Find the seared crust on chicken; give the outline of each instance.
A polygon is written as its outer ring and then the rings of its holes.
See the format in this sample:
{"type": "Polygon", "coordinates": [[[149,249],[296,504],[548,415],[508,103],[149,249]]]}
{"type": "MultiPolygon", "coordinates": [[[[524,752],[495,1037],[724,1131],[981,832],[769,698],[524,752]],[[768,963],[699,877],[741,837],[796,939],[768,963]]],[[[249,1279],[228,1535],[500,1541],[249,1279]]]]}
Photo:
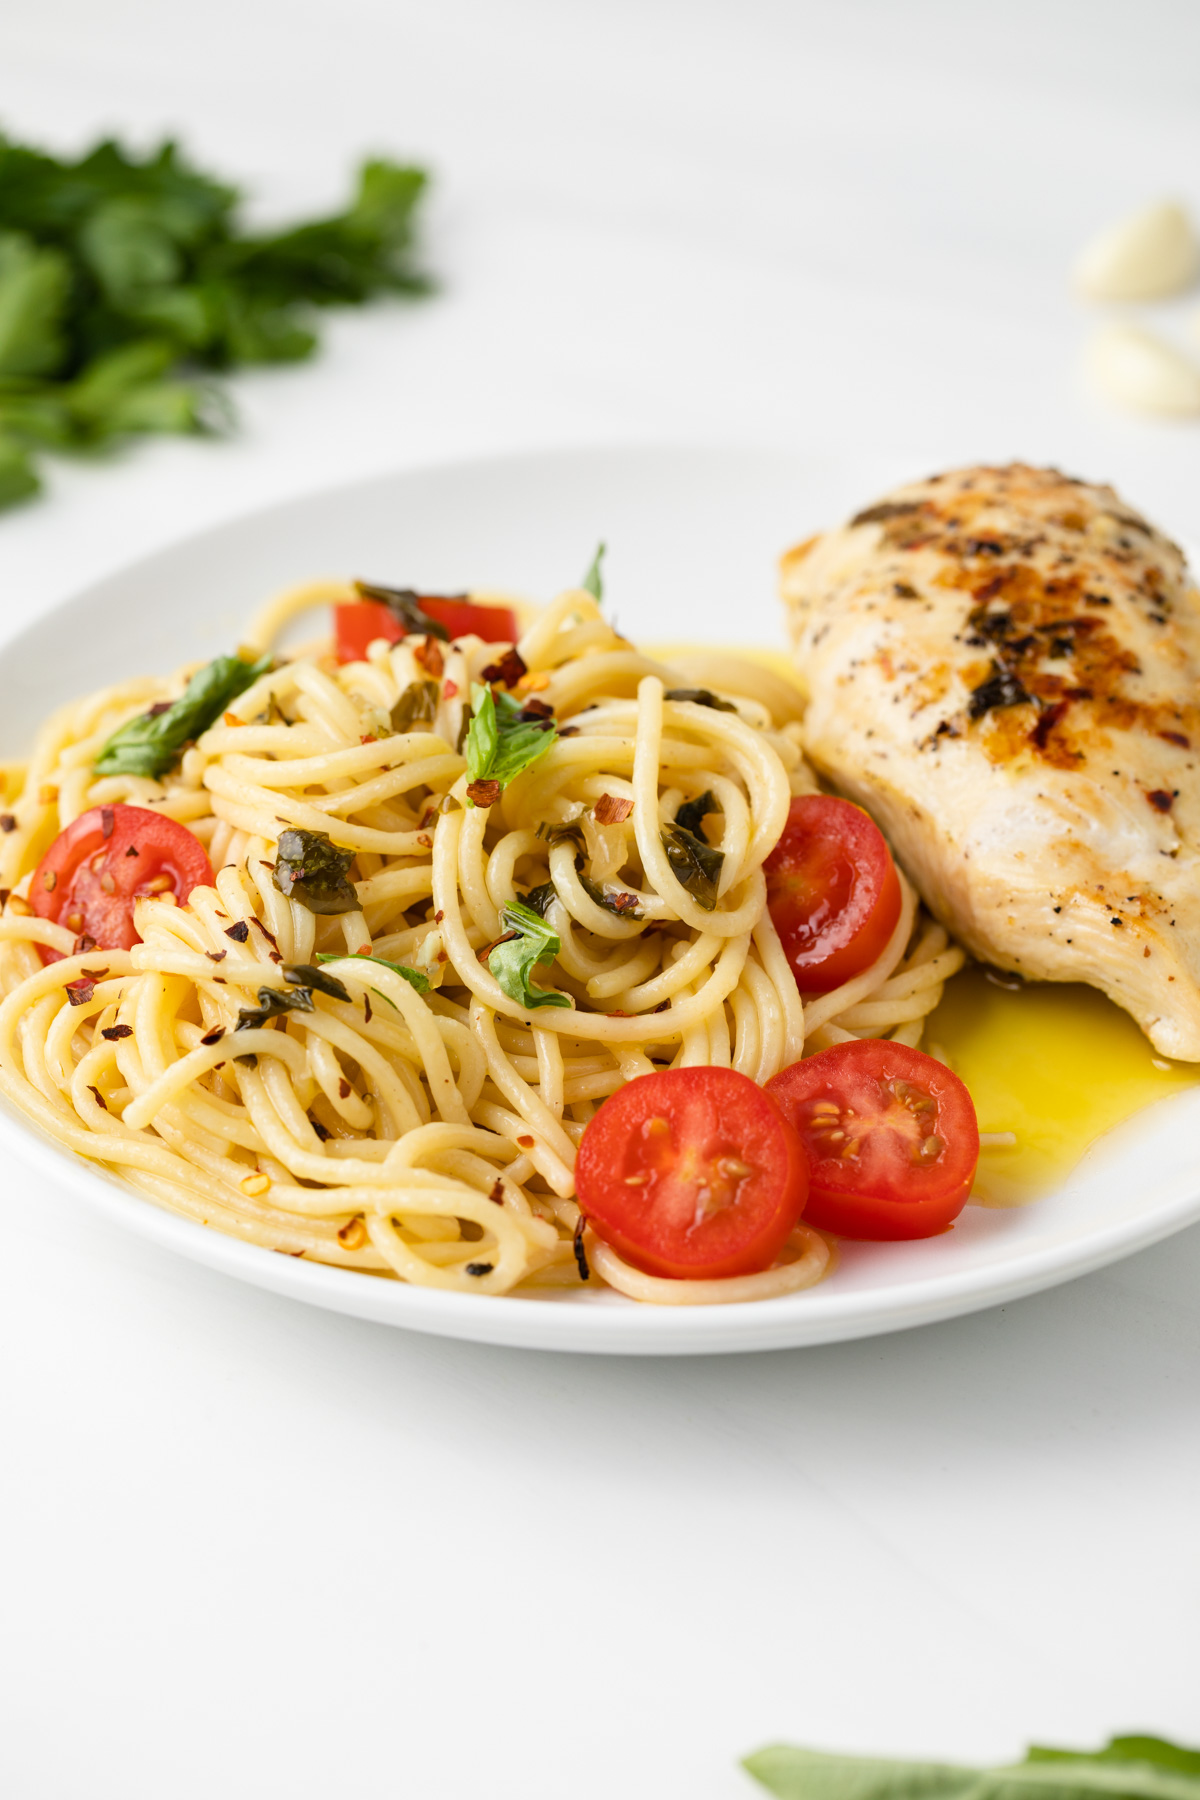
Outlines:
{"type": "Polygon", "coordinates": [[[967,468],[906,486],[857,515],[846,527],[801,545],[783,558],[782,585],[799,674],[808,698],[805,748],[825,778],[872,812],[933,912],[977,957],[1030,978],[1090,982],[1129,1011],[1163,1055],[1200,1062],[1200,601],[1180,550],[1111,491],[1049,470],[1016,465],[967,468]]]}

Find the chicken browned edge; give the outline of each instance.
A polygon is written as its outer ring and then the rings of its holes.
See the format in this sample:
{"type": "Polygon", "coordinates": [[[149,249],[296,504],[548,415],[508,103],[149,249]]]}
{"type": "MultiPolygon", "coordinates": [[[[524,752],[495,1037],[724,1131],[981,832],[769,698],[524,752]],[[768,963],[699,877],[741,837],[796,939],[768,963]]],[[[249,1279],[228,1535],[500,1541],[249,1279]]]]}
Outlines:
{"type": "Polygon", "coordinates": [[[1108,488],[1045,469],[1013,464],[957,470],[907,485],[855,515],[846,527],[801,544],[782,559],[782,586],[798,672],[808,699],[804,731],[809,755],[828,783],[864,805],[878,820],[931,909],[975,956],[1029,978],[1090,982],[1129,1010],[1164,1055],[1200,1061],[1200,596],[1190,581],[1183,552],[1108,488]]]}

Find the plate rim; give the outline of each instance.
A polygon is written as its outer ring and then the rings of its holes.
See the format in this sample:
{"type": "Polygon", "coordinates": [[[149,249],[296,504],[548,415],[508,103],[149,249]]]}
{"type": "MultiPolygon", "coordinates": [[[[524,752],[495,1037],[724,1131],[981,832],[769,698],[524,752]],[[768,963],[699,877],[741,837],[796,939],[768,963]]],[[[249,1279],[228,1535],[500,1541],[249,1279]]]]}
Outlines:
{"type": "MultiPolygon", "coordinates": [[[[816,1288],[771,1300],[702,1307],[643,1307],[616,1297],[599,1304],[561,1298],[471,1295],[414,1286],[295,1258],[232,1237],[168,1210],[61,1144],[0,1096],[0,1143],[111,1222],[186,1259],[278,1295],[358,1318],[437,1336],[504,1347],[622,1355],[724,1354],[807,1347],[892,1333],[991,1308],[1082,1276],[1139,1251],[1200,1220],[1200,1172],[1149,1213],[1135,1212],[1056,1242],[1018,1248],[1002,1263],[932,1273],[898,1285],[890,1297],[875,1289],[816,1288]]],[[[171,561],[248,527],[266,528],[314,501],[331,507],[371,489],[384,494],[407,482],[485,474],[492,469],[602,460],[617,464],[633,459],[752,460],[799,465],[823,461],[821,449],[750,443],[611,442],[530,448],[436,458],[312,487],[245,508],[179,535],[71,590],[0,640],[0,655],[9,656],[74,610],[104,599],[116,583],[145,578],[158,563],[171,561]]],[[[901,461],[918,452],[877,445],[875,456],[901,461]]],[[[853,454],[848,446],[832,446],[828,452],[839,462],[853,454]]]]}

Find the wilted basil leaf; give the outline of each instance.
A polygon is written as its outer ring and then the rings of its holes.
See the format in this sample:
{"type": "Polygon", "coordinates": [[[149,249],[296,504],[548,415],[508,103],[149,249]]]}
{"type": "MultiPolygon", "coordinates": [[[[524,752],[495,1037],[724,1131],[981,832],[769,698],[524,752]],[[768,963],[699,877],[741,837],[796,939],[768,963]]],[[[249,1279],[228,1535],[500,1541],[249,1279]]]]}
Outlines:
{"type": "Polygon", "coordinates": [[[620,918],[639,922],[644,916],[636,895],[619,889],[606,890],[585,875],[579,874],[580,883],[588,897],[597,905],[620,918]]]}
{"type": "Polygon", "coordinates": [[[556,740],[557,732],[552,717],[527,717],[520,701],[505,692],[494,693],[489,687],[474,682],[471,689],[472,715],[466,738],[466,755],[471,781],[497,780],[502,788],[545,754],[556,740]]]}
{"type": "Polygon", "coordinates": [[[707,688],[676,688],[665,691],[664,700],[693,703],[726,713],[736,713],[737,708],[729,702],[720,698],[707,688]]]}
{"type": "Polygon", "coordinates": [[[272,658],[266,654],[252,663],[233,656],[219,657],[192,676],[182,696],[163,711],[144,713],[125,723],[104,745],[94,765],[97,775],[130,774],[157,778],[175,763],[186,744],[210,728],[232,702],[272,667],[272,658]]]}
{"type": "Polygon", "coordinates": [[[296,987],[289,991],[263,986],[258,989],[259,1006],[253,1009],[239,1008],[237,1030],[261,1027],[273,1018],[293,1010],[307,1012],[315,1011],[310,988],[303,986],[296,987]]]}
{"type": "Polygon", "coordinates": [[[344,984],[318,967],[311,965],[284,965],[282,970],[285,980],[322,993],[331,998],[349,1003],[351,997],[344,984]]]}
{"type": "Polygon", "coordinates": [[[680,806],[675,816],[675,823],[686,831],[699,838],[703,836],[701,829],[703,819],[711,813],[721,811],[711,790],[705,790],[700,796],[680,806]]]}
{"type": "Polygon", "coordinates": [[[561,940],[532,909],[518,902],[503,907],[500,920],[505,936],[487,953],[487,964],[503,992],[522,1007],[530,1009],[546,1005],[565,1007],[572,1004],[569,996],[529,985],[533,968],[552,964],[561,947],[561,940]]]}
{"type": "Polygon", "coordinates": [[[393,730],[398,733],[405,733],[426,726],[432,726],[436,716],[440,694],[438,683],[431,680],[416,680],[407,686],[392,709],[390,717],[393,730]]]}
{"type": "Polygon", "coordinates": [[[557,898],[557,891],[552,881],[548,881],[525,893],[522,904],[543,919],[545,918],[550,904],[557,898]]]}
{"type": "Polygon", "coordinates": [[[280,836],[273,878],[278,891],[319,915],[335,915],[357,910],[359,906],[357,894],[347,875],[355,852],[336,848],[327,833],[288,828],[280,836]]]}
{"type": "Polygon", "coordinates": [[[672,871],[680,882],[704,910],[714,910],[724,853],[714,848],[677,823],[670,823],[663,829],[662,840],[672,871]]]}
{"type": "Polygon", "coordinates": [[[436,637],[449,642],[449,631],[444,625],[428,616],[422,609],[421,596],[411,589],[396,589],[359,580],[353,584],[361,598],[386,605],[394,614],[407,633],[436,637]]]}

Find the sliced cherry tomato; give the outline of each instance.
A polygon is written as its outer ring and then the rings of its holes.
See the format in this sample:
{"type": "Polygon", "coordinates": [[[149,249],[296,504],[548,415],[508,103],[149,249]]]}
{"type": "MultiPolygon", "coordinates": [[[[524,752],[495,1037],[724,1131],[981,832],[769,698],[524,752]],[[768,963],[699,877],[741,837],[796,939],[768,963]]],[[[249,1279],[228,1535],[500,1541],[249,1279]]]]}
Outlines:
{"type": "Polygon", "coordinates": [[[750,1078],[728,1068],[700,1066],[639,1076],[605,1102],[584,1131],[576,1161],[578,1202],[595,1232],[624,1258],[646,1272],[671,1278],[722,1278],[769,1268],[804,1209],[808,1175],[799,1139],[774,1102],[750,1078]]]}
{"type": "Polygon", "coordinates": [[[802,994],[826,994],[870,966],[883,951],[899,920],[902,901],[898,873],[883,835],[866,813],[850,802],[833,796],[811,795],[794,798],[781,837],[764,865],[770,913],[802,994]]]}
{"type": "Polygon", "coordinates": [[[801,1136],[811,1165],[807,1223],[853,1238],[888,1240],[926,1237],[945,1231],[960,1213],[969,1195],[979,1155],[979,1135],[973,1102],[963,1082],[943,1064],[917,1050],[887,1041],[864,1039],[842,1043],[790,1066],[774,1077],[766,1087],[801,1136]]]}
{"type": "MultiPolygon", "coordinates": [[[[404,625],[392,610],[380,601],[358,601],[335,605],[334,612],[336,657],[339,663],[365,660],[369,643],[381,637],[393,645],[407,635],[404,625]]],[[[487,642],[514,643],[518,634],[516,617],[511,608],[483,604],[456,597],[420,596],[420,605],[429,617],[445,627],[452,639],[474,634],[487,642]]]]}
{"type": "MultiPolygon", "coordinates": [[[[144,808],[118,804],[93,808],[76,818],[51,844],[34,875],[28,897],[36,914],[61,924],[101,949],[129,949],[140,940],[132,918],[135,900],[170,890],[181,905],[195,886],[214,883],[214,875],[202,843],[180,823],[144,808]]],[[[37,947],[44,963],[61,960],[61,953],[45,946],[37,947]]]]}

